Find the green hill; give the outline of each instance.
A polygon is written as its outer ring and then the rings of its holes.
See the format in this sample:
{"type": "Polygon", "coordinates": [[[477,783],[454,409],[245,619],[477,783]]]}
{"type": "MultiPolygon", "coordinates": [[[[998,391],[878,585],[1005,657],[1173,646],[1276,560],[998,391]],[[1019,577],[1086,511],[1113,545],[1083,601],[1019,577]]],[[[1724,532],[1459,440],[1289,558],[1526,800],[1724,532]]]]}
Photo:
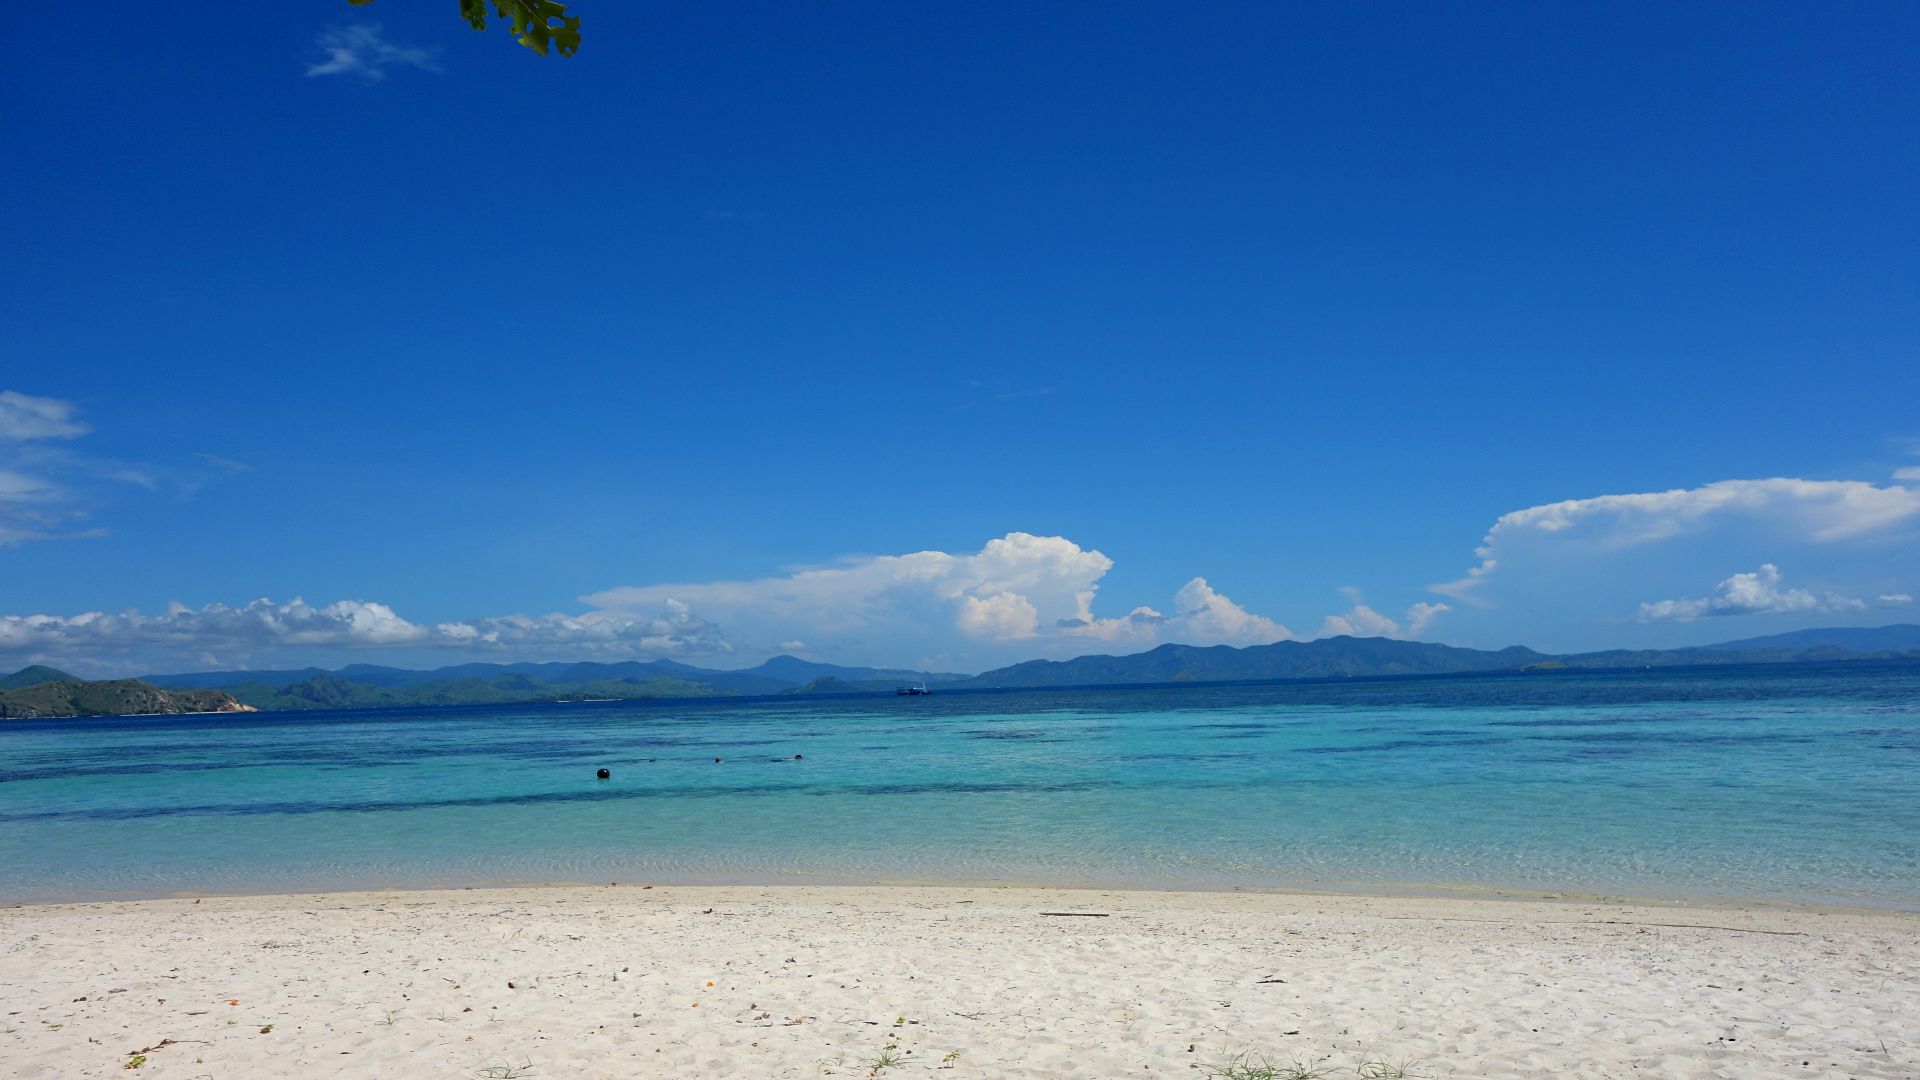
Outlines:
{"type": "Polygon", "coordinates": [[[0,719],[51,717],[116,716],[213,712],[246,712],[254,710],[225,693],[213,690],[166,691],[137,680],[83,681],[69,678],[57,681],[38,682],[22,688],[0,692],[0,719]]]}
{"type": "Polygon", "coordinates": [[[45,665],[33,665],[24,668],[11,675],[0,677],[0,692],[20,689],[47,682],[79,681],[76,676],[45,665]]]}

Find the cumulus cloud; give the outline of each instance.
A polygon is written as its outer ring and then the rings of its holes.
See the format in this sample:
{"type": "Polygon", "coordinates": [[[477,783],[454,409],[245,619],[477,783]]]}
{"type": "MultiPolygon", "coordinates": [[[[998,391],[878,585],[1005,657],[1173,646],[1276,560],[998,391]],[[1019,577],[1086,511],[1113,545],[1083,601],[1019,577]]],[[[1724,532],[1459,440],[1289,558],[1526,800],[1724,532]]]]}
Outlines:
{"type": "Polygon", "coordinates": [[[627,614],[599,611],[579,615],[507,616],[435,624],[428,644],[455,643],[520,655],[709,656],[729,654],[735,647],[716,626],[692,614],[685,604],[670,601],[651,614],[627,614]]]}
{"type": "Polygon", "coordinates": [[[1895,470],[1893,476],[1896,480],[1905,481],[1920,481],[1920,466],[1904,467],[1895,470]]]}
{"type": "Polygon", "coordinates": [[[1877,605],[1861,599],[1828,592],[1819,594],[1805,589],[1784,587],[1781,572],[1775,564],[1767,563],[1752,572],[1737,573],[1720,582],[1712,594],[1704,597],[1664,600],[1640,604],[1638,618],[1644,622],[1692,621],[1704,618],[1736,615],[1805,613],[1842,614],[1861,612],[1875,606],[1898,606],[1910,602],[1910,596],[1886,595],[1879,597],[1877,605]]]}
{"type": "Polygon", "coordinates": [[[957,625],[962,632],[974,637],[1004,640],[1023,640],[1037,636],[1039,625],[1038,609],[1025,596],[1011,592],[998,592],[983,598],[970,595],[961,597],[957,625]]]}
{"type": "Polygon", "coordinates": [[[655,610],[669,600],[683,602],[709,618],[725,621],[747,616],[759,621],[817,626],[833,632],[848,632],[940,611],[948,624],[974,636],[1027,637],[1065,617],[1087,618],[1098,581],[1112,566],[1110,558],[1060,537],[1042,537],[1016,531],[986,544],[979,553],[959,555],[938,551],[850,558],[837,565],[759,579],[617,587],[584,597],[584,602],[609,611],[655,610]],[[1036,626],[1028,627],[1019,600],[1032,607],[1036,626]]]}
{"type": "Polygon", "coordinates": [[[111,655],[151,649],[247,650],[279,645],[325,645],[350,647],[406,643],[420,639],[428,631],[399,617],[392,609],[382,604],[344,601],[317,607],[298,599],[280,605],[264,599],[239,607],[213,603],[197,610],[173,603],[164,613],[149,615],[133,610],[116,613],[94,611],[71,616],[31,615],[0,615],[0,654],[59,656],[111,655]]]}
{"type": "Polygon", "coordinates": [[[1325,617],[1319,632],[1320,637],[1344,636],[1402,638],[1420,633],[1439,615],[1452,609],[1446,603],[1422,602],[1412,604],[1404,615],[1404,624],[1371,608],[1355,588],[1342,589],[1355,603],[1346,613],[1325,617]]]}
{"type": "Polygon", "coordinates": [[[966,555],[935,551],[851,558],[839,565],[750,580],[619,587],[582,598],[604,611],[652,610],[670,599],[684,602],[701,615],[727,626],[745,623],[769,627],[774,633],[808,637],[949,629],[970,640],[988,644],[1065,642],[1080,639],[1142,645],[1168,640],[1201,643],[1259,643],[1292,636],[1283,625],[1244,609],[1197,577],[1188,582],[1176,596],[1174,616],[1140,605],[1124,616],[1103,618],[1093,611],[1100,581],[1114,564],[1107,556],[1063,537],[1011,532],[966,555]]]}
{"type": "Polygon", "coordinates": [[[1171,621],[1178,625],[1182,635],[1215,643],[1246,645],[1270,643],[1294,637],[1286,627],[1268,618],[1251,613],[1211,587],[1204,578],[1194,577],[1176,595],[1176,616],[1171,621]]]}
{"type": "Polygon", "coordinates": [[[1410,606],[1406,614],[1406,630],[1409,635],[1419,634],[1439,615],[1450,610],[1451,606],[1442,602],[1417,602],[1410,606]]]}
{"type": "Polygon", "coordinates": [[[427,71],[439,71],[432,53],[427,50],[399,45],[387,40],[381,27],[372,23],[362,23],[327,30],[318,37],[317,46],[323,58],[308,66],[306,73],[309,77],[339,75],[371,83],[384,80],[388,68],[409,67],[427,71]]]}
{"type": "Polygon", "coordinates": [[[1429,586],[1436,593],[1471,600],[1516,545],[1545,540],[1586,543],[1606,550],[1664,541],[1704,530],[1731,518],[1757,521],[1787,536],[1810,543],[1826,544],[1888,533],[1920,518],[1920,490],[1899,485],[1881,486],[1859,481],[1817,481],[1788,478],[1726,480],[1688,489],[1565,500],[1510,512],[1496,520],[1474,553],[1480,561],[1457,580],[1429,586]]]}
{"type": "Polygon", "coordinates": [[[1285,626],[1241,606],[1197,576],[1177,592],[1171,616],[1143,605],[1116,619],[1097,616],[1093,603],[1112,560],[1063,538],[1015,532],[987,543],[976,553],[956,555],[938,551],[850,558],[839,565],[760,579],[616,588],[584,598],[593,609],[581,615],[506,616],[433,623],[410,621],[385,604],[355,599],[324,605],[263,600],[242,606],[171,607],[163,613],[0,616],[0,656],[37,658],[217,655],[237,659],[284,648],[476,651],[508,656],[716,656],[735,652],[802,651],[826,635],[829,650],[855,645],[881,663],[905,652],[911,642],[946,647],[975,645],[1029,656],[1050,651],[1084,651],[1085,639],[1143,647],[1167,640],[1206,644],[1258,644],[1292,636],[1285,626]]]}
{"type": "Polygon", "coordinates": [[[180,656],[241,662],[254,655],[291,647],[343,650],[421,648],[534,655],[552,654],[617,656],[726,653],[733,647],[714,627],[692,616],[682,604],[645,617],[598,612],[585,615],[506,616],[428,625],[409,621],[383,603],[349,600],[315,606],[297,598],[282,604],[264,598],[238,607],[215,603],[196,609],[175,603],[160,614],[88,612],[72,616],[0,615],[0,656],[49,659],[74,657],[99,663],[113,658],[164,660],[180,656]]]}
{"type": "Polygon", "coordinates": [[[1321,637],[1346,635],[1370,637],[1374,636],[1399,637],[1400,629],[1396,621],[1379,613],[1364,603],[1357,603],[1343,615],[1330,615],[1325,618],[1320,633],[1321,637]]]}

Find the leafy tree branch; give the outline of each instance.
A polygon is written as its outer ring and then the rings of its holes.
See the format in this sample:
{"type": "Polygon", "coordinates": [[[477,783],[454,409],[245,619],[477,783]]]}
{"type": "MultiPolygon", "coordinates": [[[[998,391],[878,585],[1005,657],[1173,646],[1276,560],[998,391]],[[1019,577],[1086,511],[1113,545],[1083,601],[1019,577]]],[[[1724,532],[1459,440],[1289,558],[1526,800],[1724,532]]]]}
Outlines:
{"type": "MultiPolygon", "coordinates": [[[[551,0],[459,0],[461,15],[475,30],[487,29],[489,5],[498,18],[510,20],[516,39],[521,44],[544,56],[552,49],[562,56],[572,56],[578,49],[580,38],[580,16],[568,14],[567,4],[551,0]]],[[[353,6],[366,6],[375,0],[348,0],[353,6]]]]}

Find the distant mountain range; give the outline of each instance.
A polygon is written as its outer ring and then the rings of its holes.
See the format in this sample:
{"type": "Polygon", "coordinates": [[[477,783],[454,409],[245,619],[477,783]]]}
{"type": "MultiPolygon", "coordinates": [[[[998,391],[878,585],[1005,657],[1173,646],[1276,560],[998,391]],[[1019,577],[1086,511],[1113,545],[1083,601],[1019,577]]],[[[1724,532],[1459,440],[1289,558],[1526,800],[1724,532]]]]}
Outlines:
{"type": "Polygon", "coordinates": [[[52,668],[36,665],[0,679],[0,717],[205,711],[288,710],[756,695],[890,692],[902,684],[923,683],[936,690],[1275,680],[1334,677],[1812,662],[1857,659],[1920,658],[1920,624],[1881,627],[1812,629],[1683,649],[1629,650],[1553,655],[1518,646],[1490,651],[1384,638],[1337,637],[1248,647],[1168,645],[1125,656],[1090,655],[1064,661],[1030,661],[975,675],[829,665],[781,655],[753,668],[729,671],[705,669],[668,660],[568,663],[464,664],[423,671],[359,664],[338,669],[240,670],[145,676],[143,680],[87,682],[52,668]]]}
{"type": "Polygon", "coordinates": [[[1144,653],[1120,656],[1092,655],[1064,661],[1030,661],[983,673],[965,685],[982,687],[1027,687],[1206,681],[1240,681],[1371,675],[1413,675],[1517,669],[1549,658],[1520,646],[1493,652],[1392,639],[1341,636],[1306,642],[1287,641],[1252,647],[1164,645],[1144,653]]]}
{"type": "Polygon", "coordinates": [[[496,664],[472,663],[421,671],[360,664],[331,671],[317,668],[265,671],[228,671],[144,676],[144,681],[160,688],[213,687],[262,710],[361,708],[390,706],[515,703],[566,700],[640,699],[740,695],[891,691],[903,683],[952,684],[969,678],[961,674],[840,666],[779,656],[751,669],[711,670],[667,660],[606,663],[576,662],[496,664]]]}
{"type": "Polygon", "coordinates": [[[1393,639],[1340,636],[1305,642],[1287,641],[1252,647],[1164,645],[1144,653],[1121,656],[1085,656],[1065,661],[1031,661],[983,673],[960,686],[1001,688],[1204,681],[1243,681],[1347,676],[1425,675],[1522,670],[1636,668],[1920,657],[1920,624],[1882,627],[1807,630],[1713,645],[1669,650],[1620,650],[1555,656],[1516,646],[1492,652],[1393,639]]]}

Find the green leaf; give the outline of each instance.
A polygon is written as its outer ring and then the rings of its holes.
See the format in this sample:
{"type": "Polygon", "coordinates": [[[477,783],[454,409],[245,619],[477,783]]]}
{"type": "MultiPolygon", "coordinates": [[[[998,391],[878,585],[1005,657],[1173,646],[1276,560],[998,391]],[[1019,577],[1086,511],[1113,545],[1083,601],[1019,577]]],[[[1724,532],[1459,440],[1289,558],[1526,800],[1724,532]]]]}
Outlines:
{"type": "MultiPolygon", "coordinates": [[[[554,50],[562,56],[573,56],[580,44],[580,16],[568,14],[567,4],[552,0],[492,0],[493,11],[499,18],[510,20],[517,42],[543,56],[554,50]]],[[[475,30],[484,31],[488,24],[488,0],[459,0],[461,17],[475,30]]],[[[367,6],[375,0],[347,0],[353,6],[367,6]]]]}
{"type": "MultiPolygon", "coordinates": [[[[563,56],[572,56],[579,46],[579,16],[568,14],[566,5],[555,0],[493,0],[496,11],[501,17],[511,19],[517,40],[523,45],[542,55],[547,55],[551,46],[563,56]]],[[[462,0],[463,4],[472,0],[462,0]]]]}

